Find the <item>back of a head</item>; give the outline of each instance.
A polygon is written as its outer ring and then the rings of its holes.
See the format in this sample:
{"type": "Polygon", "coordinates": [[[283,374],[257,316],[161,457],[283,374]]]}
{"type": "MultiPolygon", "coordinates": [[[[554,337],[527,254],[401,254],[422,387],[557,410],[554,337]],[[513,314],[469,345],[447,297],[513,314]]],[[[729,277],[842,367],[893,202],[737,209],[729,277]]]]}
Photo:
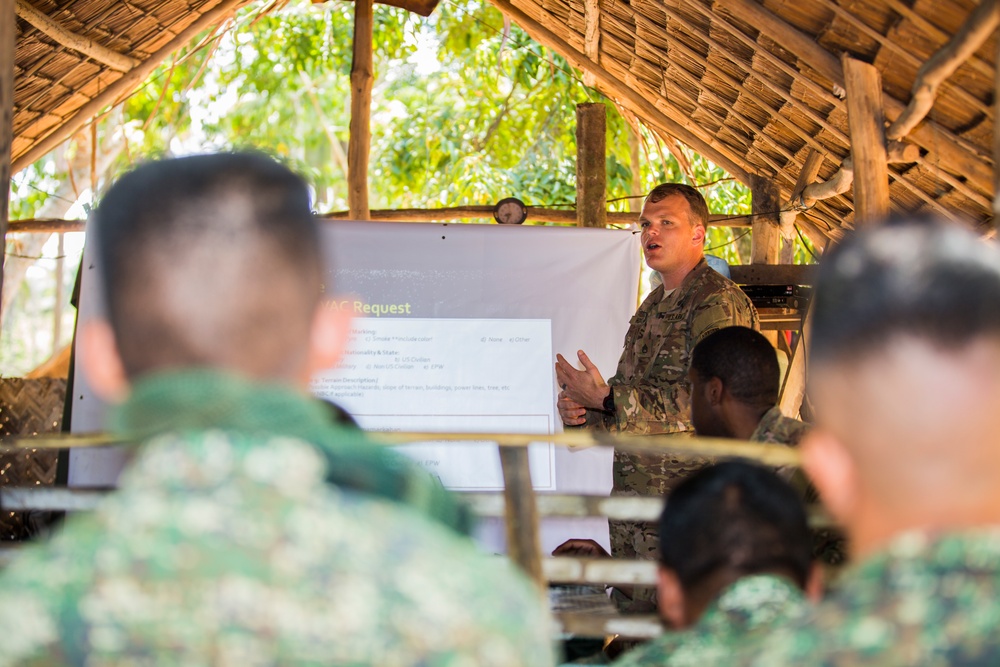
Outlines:
{"type": "Polygon", "coordinates": [[[793,488],[769,469],[745,461],[729,461],[705,468],[688,477],[671,493],[660,519],[660,560],[665,567],[675,572],[683,589],[690,594],[716,575],[727,574],[739,577],[763,573],[775,573],[789,576],[801,587],[805,587],[811,566],[811,540],[805,509],[793,488]]]}
{"type": "MultiPolygon", "coordinates": [[[[925,525],[943,526],[983,516],[984,507],[1000,504],[1000,352],[1000,248],[958,225],[928,220],[901,220],[853,233],[823,257],[816,288],[810,345],[810,384],[819,430],[849,450],[866,508],[878,507],[884,523],[906,527],[925,525]]],[[[843,481],[831,481],[824,490],[819,462],[811,473],[826,494],[844,486],[843,481]]],[[[844,516],[844,521],[873,520],[862,516],[844,516]]]]}
{"type": "Polygon", "coordinates": [[[780,371],[775,349],[761,333],[745,327],[734,326],[717,330],[704,338],[693,349],[691,357],[691,368],[704,381],[717,377],[731,396],[751,407],[769,408],[774,406],[778,399],[780,380],[780,371]]]}
{"type": "Polygon", "coordinates": [[[294,373],[306,352],[311,322],[321,292],[321,266],[317,226],[311,211],[308,188],[300,178],[268,156],[251,153],[224,153],[150,162],[121,177],[102,199],[93,217],[109,318],[127,376],[134,378],[159,370],[199,367],[223,368],[253,377],[282,378],[294,373]]]}

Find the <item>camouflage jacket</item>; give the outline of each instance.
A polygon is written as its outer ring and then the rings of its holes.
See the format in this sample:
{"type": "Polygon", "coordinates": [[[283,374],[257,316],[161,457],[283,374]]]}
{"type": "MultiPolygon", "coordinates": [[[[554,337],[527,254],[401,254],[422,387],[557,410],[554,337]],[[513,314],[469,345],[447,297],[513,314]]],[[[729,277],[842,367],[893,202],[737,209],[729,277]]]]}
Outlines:
{"type": "Polygon", "coordinates": [[[704,258],[671,294],[665,296],[662,285],[650,293],[631,320],[616,374],[608,380],[614,396],[615,412],[611,413],[588,409],[587,424],[591,426],[635,434],[663,434],[691,431],[687,375],[691,351],[700,340],[717,329],[735,325],[759,328],[757,313],[747,296],[731,281],[709,267],[704,258]]]}
{"type": "Polygon", "coordinates": [[[538,591],[501,559],[480,554],[471,541],[408,506],[367,494],[345,491],[327,483],[324,455],[300,439],[223,430],[163,434],[142,445],[120,479],[120,487],[89,514],[73,517],[50,542],[30,547],[0,575],[0,627],[5,628],[0,665],[188,665],[552,665],[548,616],[538,591]]]}
{"type": "Polygon", "coordinates": [[[1000,634],[996,633],[1000,617],[1000,527],[933,536],[918,532],[904,534],[893,541],[886,550],[845,571],[838,581],[838,590],[802,619],[774,633],[771,637],[747,647],[731,664],[776,667],[796,665],[877,666],[1000,665],[1000,634]]]}
{"type": "Polygon", "coordinates": [[[771,575],[757,575],[742,578],[726,589],[706,610],[696,625],[684,631],[668,632],[630,652],[613,664],[623,667],[698,667],[728,664],[731,654],[746,642],[768,635],[776,629],[803,615],[808,606],[801,590],[785,578],[771,575]]]}
{"type": "Polygon", "coordinates": [[[756,442],[797,446],[809,429],[808,425],[798,420],[785,417],[777,405],[765,413],[749,440],[756,442]]]}

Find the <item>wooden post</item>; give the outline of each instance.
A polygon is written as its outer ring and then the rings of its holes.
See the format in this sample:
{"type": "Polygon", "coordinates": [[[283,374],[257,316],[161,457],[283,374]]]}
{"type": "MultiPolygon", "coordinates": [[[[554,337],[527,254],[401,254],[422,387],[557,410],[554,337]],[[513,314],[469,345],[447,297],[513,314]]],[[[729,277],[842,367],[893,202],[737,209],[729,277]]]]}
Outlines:
{"type": "Polygon", "coordinates": [[[357,220],[369,220],[370,214],[368,184],[368,174],[370,147],[370,117],[373,80],[373,0],[355,0],[355,11],[352,66],[350,78],[351,82],[351,111],[348,154],[348,202],[351,218],[357,220]]]}
{"type": "Polygon", "coordinates": [[[7,1],[0,4],[0,181],[3,185],[0,197],[0,298],[3,290],[3,272],[9,211],[10,180],[11,176],[11,154],[13,135],[14,84],[16,39],[16,15],[14,2],[7,1]]]}
{"type": "Polygon", "coordinates": [[[778,212],[781,208],[780,191],[774,178],[753,175],[751,179],[752,210],[753,216],[751,238],[751,264],[777,264],[781,242],[778,212]]]}
{"type": "Polygon", "coordinates": [[[881,82],[880,74],[874,66],[851,58],[845,54],[842,59],[847,100],[852,160],[854,172],[855,226],[882,220],[890,213],[888,170],[881,82]]]}
{"type": "Polygon", "coordinates": [[[504,491],[507,545],[509,557],[544,591],[546,584],[542,568],[538,513],[534,491],[532,486],[527,446],[500,446],[499,451],[505,487],[504,491]]]}
{"type": "Polygon", "coordinates": [[[631,190],[630,194],[635,198],[629,200],[629,211],[634,212],[640,212],[642,204],[642,199],[640,199],[644,194],[642,185],[640,153],[640,127],[637,122],[635,129],[629,127],[627,131],[628,141],[630,152],[631,184],[631,190]]]}
{"type": "Polygon", "coordinates": [[[605,227],[607,223],[606,204],[606,106],[602,103],[578,104],[576,110],[577,125],[576,129],[577,157],[576,171],[577,179],[577,225],[584,227],[605,227]]]}

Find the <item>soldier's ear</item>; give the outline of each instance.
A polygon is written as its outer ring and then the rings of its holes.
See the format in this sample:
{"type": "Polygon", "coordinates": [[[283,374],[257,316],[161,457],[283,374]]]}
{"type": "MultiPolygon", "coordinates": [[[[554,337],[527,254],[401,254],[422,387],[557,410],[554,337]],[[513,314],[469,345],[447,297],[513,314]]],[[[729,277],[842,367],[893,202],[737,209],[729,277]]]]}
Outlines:
{"type": "Polygon", "coordinates": [[[800,446],[803,468],[818,490],[824,504],[836,520],[842,525],[848,524],[855,515],[859,500],[858,477],[854,461],[847,449],[836,436],[820,428],[815,428],[807,435],[800,446]]]}
{"type": "Polygon", "coordinates": [[[699,247],[703,247],[707,233],[705,225],[701,224],[695,224],[693,231],[693,243],[699,247]]]}
{"type": "Polygon", "coordinates": [[[659,612],[662,619],[667,625],[675,629],[680,629],[686,627],[687,623],[685,610],[686,608],[684,592],[676,573],[660,564],[658,568],[658,580],[657,591],[659,612]]]}
{"type": "Polygon", "coordinates": [[[711,406],[721,405],[724,392],[724,386],[722,380],[717,377],[712,377],[705,384],[705,396],[708,400],[711,406]]]}

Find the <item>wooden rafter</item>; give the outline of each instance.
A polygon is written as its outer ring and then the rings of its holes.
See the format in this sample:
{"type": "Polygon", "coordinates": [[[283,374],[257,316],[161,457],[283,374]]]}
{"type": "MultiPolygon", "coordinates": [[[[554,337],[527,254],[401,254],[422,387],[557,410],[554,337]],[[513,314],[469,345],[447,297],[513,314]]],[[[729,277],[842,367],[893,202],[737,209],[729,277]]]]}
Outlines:
{"type": "MultiPolygon", "coordinates": [[[[907,20],[931,38],[941,42],[947,42],[952,37],[947,32],[938,27],[915,11],[902,0],[883,0],[888,7],[907,20]]],[[[986,76],[993,76],[994,68],[976,56],[971,56],[967,63],[980,74],[986,76]]]]}
{"type": "Polygon", "coordinates": [[[58,43],[68,48],[83,54],[94,60],[120,72],[127,72],[138,66],[141,61],[108,48],[93,40],[70,30],[35,7],[26,0],[16,0],[16,10],[18,16],[44,34],[58,43]]]}
{"type": "MultiPolygon", "coordinates": [[[[600,64],[601,15],[599,0],[584,0],[585,28],[584,40],[585,44],[585,54],[592,62],[600,64]]],[[[593,87],[596,81],[592,73],[584,72],[584,84],[593,87]]]]}
{"type": "Polygon", "coordinates": [[[882,96],[881,76],[874,66],[852,58],[845,54],[842,59],[844,72],[852,145],[852,159],[856,177],[854,181],[855,224],[866,224],[882,220],[888,216],[890,209],[888,165],[885,147],[885,129],[882,96]]]}

